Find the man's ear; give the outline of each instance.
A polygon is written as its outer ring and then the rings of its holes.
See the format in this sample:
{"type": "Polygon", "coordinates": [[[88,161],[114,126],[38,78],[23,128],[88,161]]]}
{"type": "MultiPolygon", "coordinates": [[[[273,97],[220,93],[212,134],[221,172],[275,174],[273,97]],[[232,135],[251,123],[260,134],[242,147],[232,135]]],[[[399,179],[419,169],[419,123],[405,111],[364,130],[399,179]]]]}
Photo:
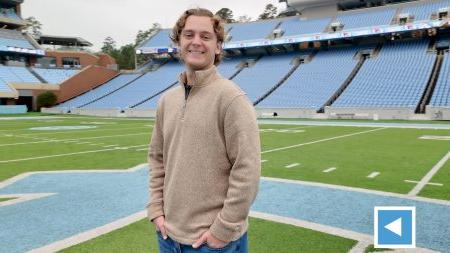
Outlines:
{"type": "Polygon", "coordinates": [[[215,51],[215,53],[216,55],[221,53],[222,49],[222,43],[217,43],[217,47],[215,51]]]}

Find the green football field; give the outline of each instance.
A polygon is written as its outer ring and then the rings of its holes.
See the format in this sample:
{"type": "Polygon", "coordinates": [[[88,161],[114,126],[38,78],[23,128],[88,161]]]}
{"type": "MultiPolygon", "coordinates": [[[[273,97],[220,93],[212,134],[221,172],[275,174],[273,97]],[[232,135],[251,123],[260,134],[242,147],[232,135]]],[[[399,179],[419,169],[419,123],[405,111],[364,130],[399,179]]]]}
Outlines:
{"type": "MultiPolygon", "coordinates": [[[[403,194],[408,194],[425,176],[431,169],[441,162],[437,172],[417,194],[422,197],[446,200],[450,200],[450,161],[443,159],[450,150],[450,130],[440,129],[392,128],[384,126],[362,127],[329,125],[323,126],[302,124],[303,121],[292,121],[297,125],[279,125],[274,120],[274,124],[260,124],[260,131],[262,146],[262,176],[312,182],[403,194]]],[[[25,172],[59,170],[126,169],[146,162],[147,149],[154,123],[153,119],[135,119],[65,116],[61,117],[13,120],[0,120],[0,182],[25,172]]],[[[280,245],[276,252],[293,252],[299,249],[303,252],[346,252],[355,245],[355,241],[295,226],[252,218],[249,236],[251,252],[273,252],[273,245],[280,245]],[[286,241],[286,238],[297,238],[293,241],[286,241]],[[268,233],[276,236],[268,237],[268,233]]],[[[92,240],[65,250],[69,252],[155,252],[148,249],[156,249],[156,238],[151,226],[145,219],[92,240]]]]}

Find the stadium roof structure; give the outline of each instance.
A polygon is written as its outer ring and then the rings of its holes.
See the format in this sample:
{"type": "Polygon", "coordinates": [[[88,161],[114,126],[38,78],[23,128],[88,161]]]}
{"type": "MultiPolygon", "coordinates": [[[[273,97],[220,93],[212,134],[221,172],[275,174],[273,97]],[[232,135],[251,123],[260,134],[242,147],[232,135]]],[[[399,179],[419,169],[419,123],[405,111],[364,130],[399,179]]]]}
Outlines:
{"type": "Polygon", "coordinates": [[[78,37],[73,37],[57,36],[45,35],[41,35],[37,40],[38,44],[50,45],[71,46],[84,46],[89,47],[93,45],[93,44],[82,38],[78,37]]]}
{"type": "Polygon", "coordinates": [[[0,0],[0,3],[5,4],[21,4],[25,1],[21,0],[0,0]]]}

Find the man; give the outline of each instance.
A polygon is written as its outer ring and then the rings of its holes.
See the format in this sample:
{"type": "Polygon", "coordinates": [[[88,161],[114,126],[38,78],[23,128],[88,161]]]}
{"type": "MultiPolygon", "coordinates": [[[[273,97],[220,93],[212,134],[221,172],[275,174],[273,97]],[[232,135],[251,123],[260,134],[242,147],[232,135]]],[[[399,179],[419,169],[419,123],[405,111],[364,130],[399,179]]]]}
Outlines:
{"type": "Polygon", "coordinates": [[[220,76],[217,72],[216,66],[220,63],[224,38],[224,31],[222,22],[206,9],[197,8],[185,11],[173,29],[171,39],[178,45],[180,58],[185,63],[185,70],[179,77],[179,86],[166,92],[158,103],[155,124],[150,145],[149,162],[151,170],[150,183],[151,200],[148,206],[148,216],[158,231],[160,252],[247,252],[248,211],[257,194],[260,172],[260,147],[259,132],[254,108],[242,90],[232,82],[220,76]]]}

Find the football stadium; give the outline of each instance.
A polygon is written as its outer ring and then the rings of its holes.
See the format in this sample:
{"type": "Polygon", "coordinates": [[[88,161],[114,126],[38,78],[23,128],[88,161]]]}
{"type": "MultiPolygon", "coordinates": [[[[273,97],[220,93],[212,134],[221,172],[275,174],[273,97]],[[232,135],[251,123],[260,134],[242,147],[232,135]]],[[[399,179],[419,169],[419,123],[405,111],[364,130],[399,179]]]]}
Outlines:
{"type": "MultiPolygon", "coordinates": [[[[450,0],[381,1],[327,0],[279,0],[288,6],[277,17],[254,21],[225,23],[224,59],[217,67],[222,76],[235,82],[248,96],[256,110],[261,140],[261,176],[258,194],[249,211],[249,252],[450,252],[450,0]],[[383,216],[377,207],[402,208],[412,206],[411,219],[394,217],[382,225],[383,216]],[[401,242],[387,240],[385,233],[401,242]],[[388,243],[376,243],[385,239],[388,243]]],[[[92,46],[91,42],[79,37],[41,35],[37,37],[22,30],[27,24],[21,13],[22,0],[0,0],[0,184],[0,253],[37,252],[158,252],[158,237],[144,210],[148,202],[149,166],[147,162],[149,143],[154,128],[158,101],[164,93],[179,85],[177,75],[185,69],[177,56],[179,50],[170,38],[172,27],[159,28],[135,48],[136,63],[133,70],[120,70],[114,58],[107,54],[94,54],[80,48],[92,46]],[[50,106],[41,101],[44,94],[51,94],[55,100],[50,106]]]]}

